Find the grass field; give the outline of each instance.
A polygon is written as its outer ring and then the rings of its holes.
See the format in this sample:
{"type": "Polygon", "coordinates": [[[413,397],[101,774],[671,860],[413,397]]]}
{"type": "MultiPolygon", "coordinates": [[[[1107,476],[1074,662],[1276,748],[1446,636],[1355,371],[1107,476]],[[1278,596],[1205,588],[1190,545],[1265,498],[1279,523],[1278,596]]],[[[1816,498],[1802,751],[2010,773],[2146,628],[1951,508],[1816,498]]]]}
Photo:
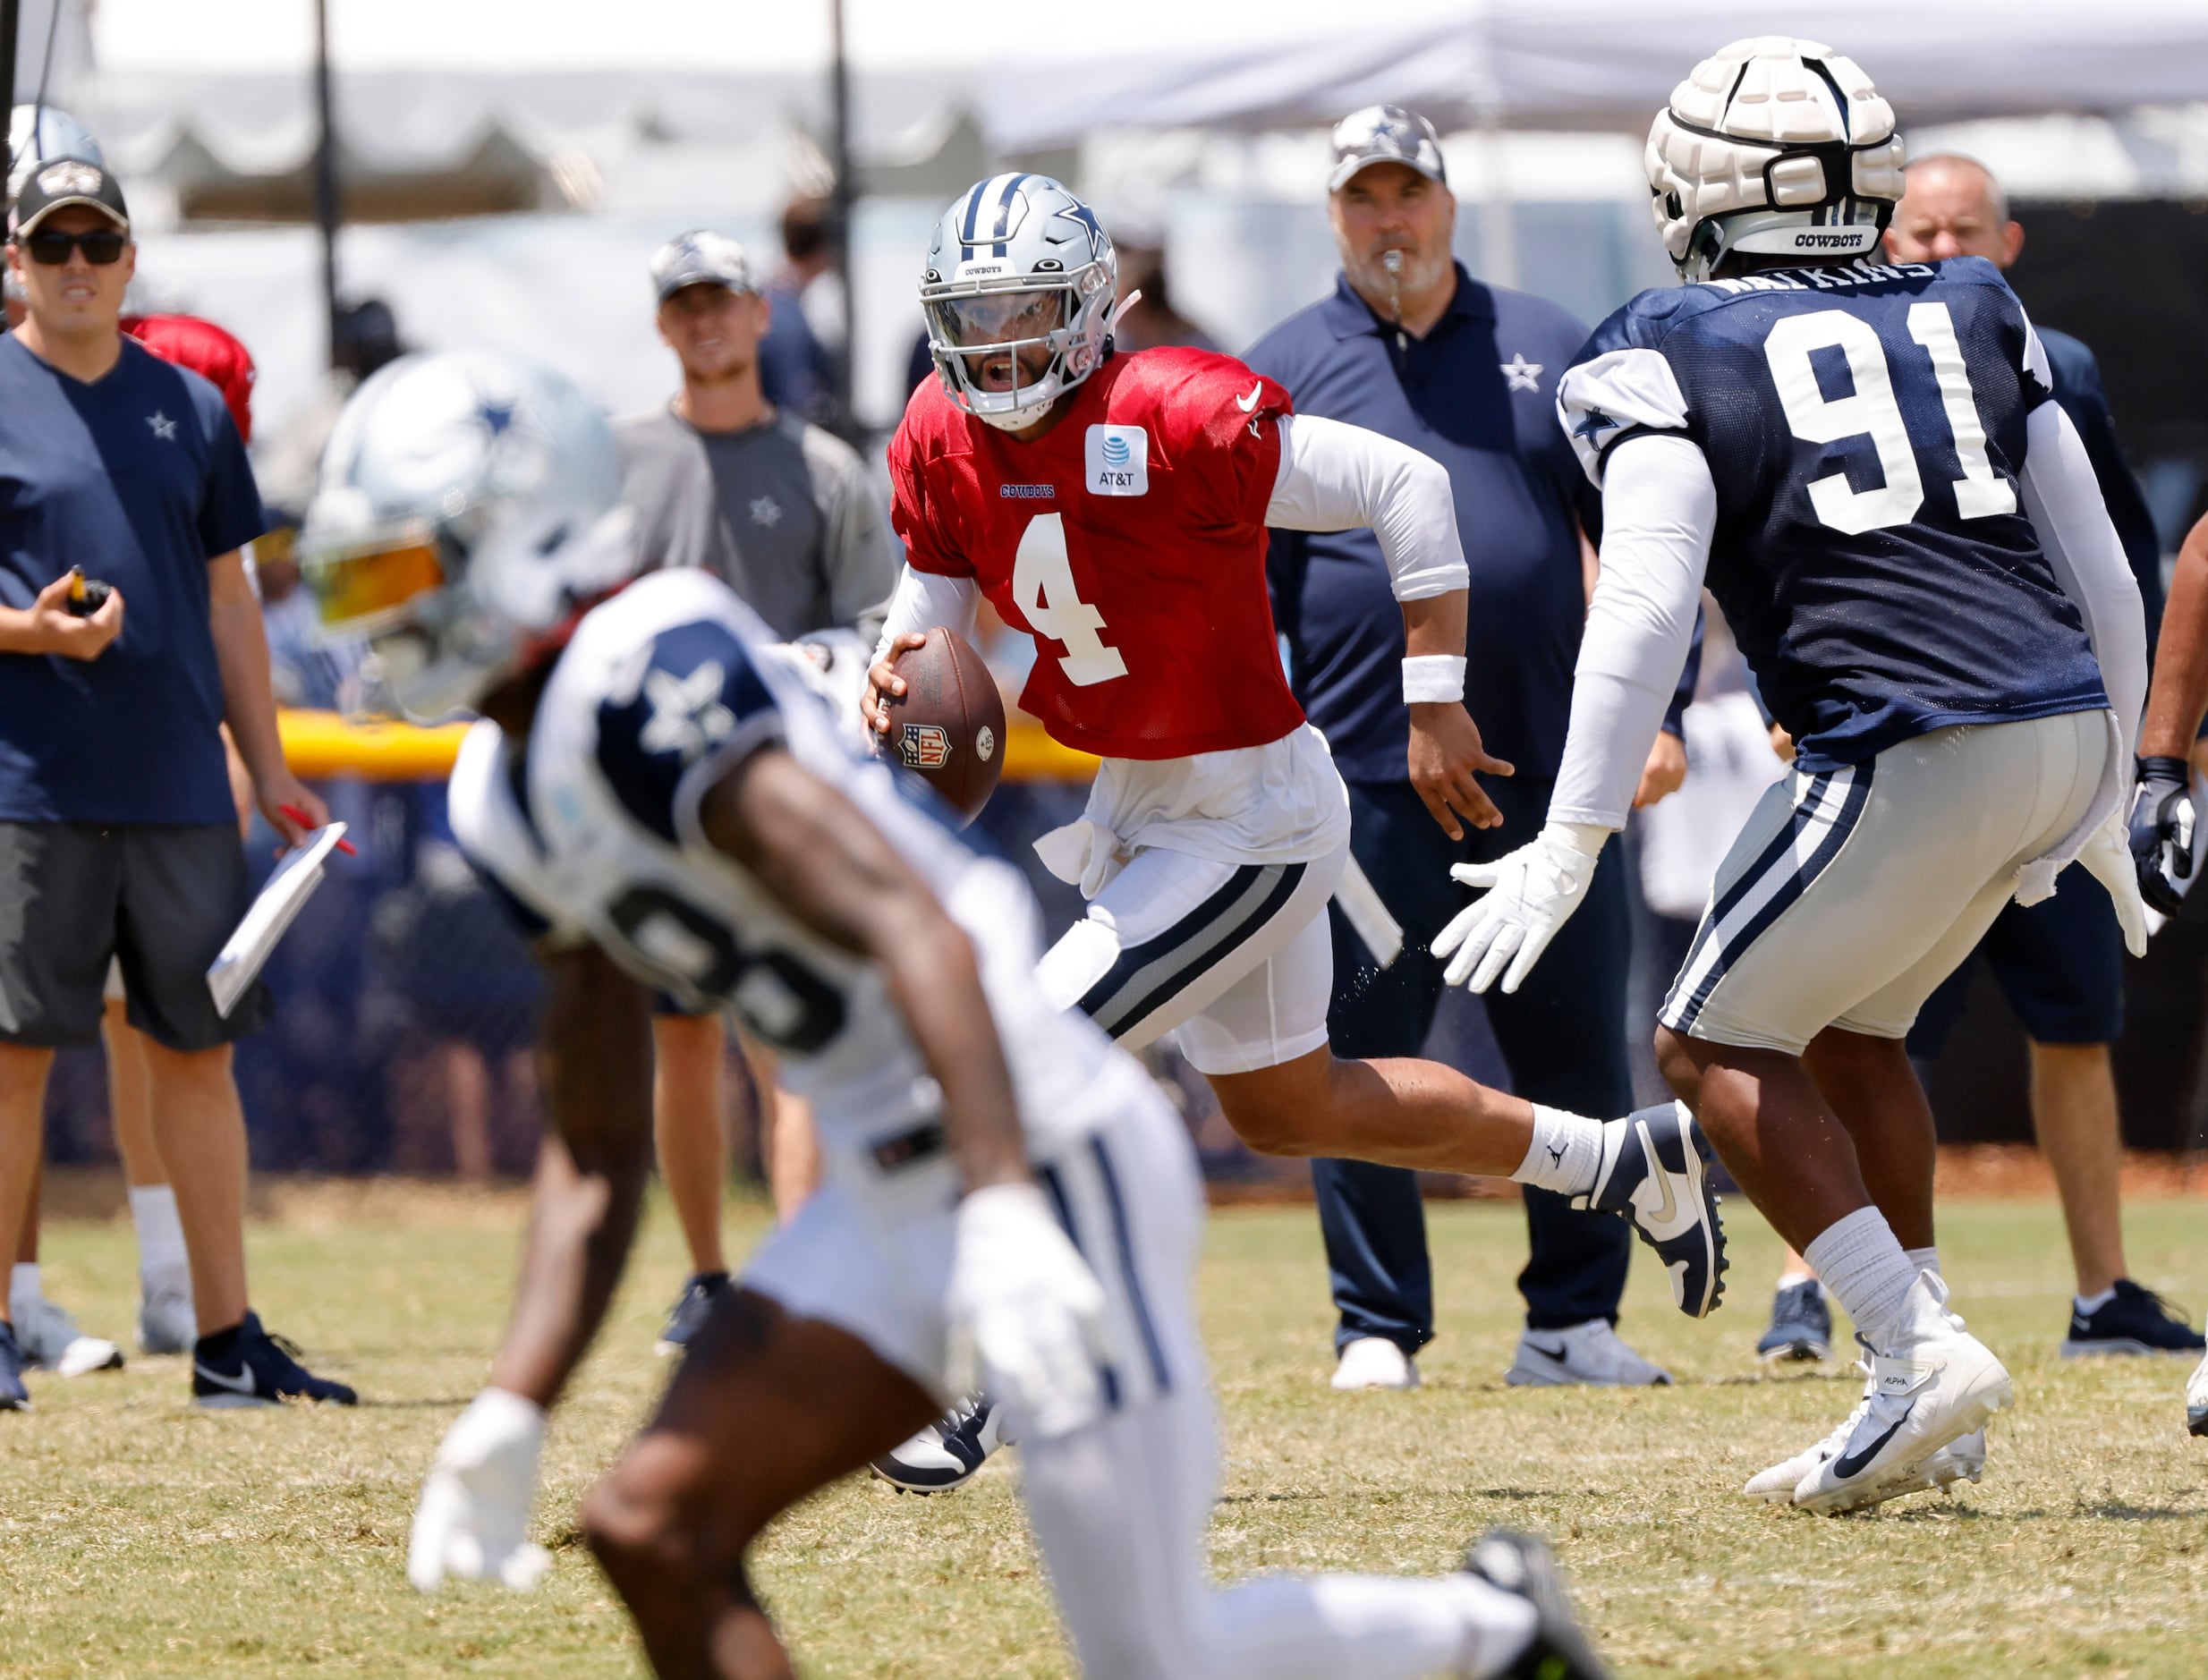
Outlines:
{"type": "MultiPolygon", "coordinates": [[[[1736,1202],[1734,1303],[1702,1326],[1677,1317],[1652,1263],[1639,1256],[1624,1328],[1682,1384],[1637,1394],[1506,1390],[1523,1227],[1513,1206],[1456,1202],[1431,1209],[1444,1334],[1422,1359],[1427,1386],[1413,1394],[1337,1397],[1325,1387],[1329,1319],[1314,1221],[1308,1208],[1234,1209],[1214,1220],[1202,1293],[1226,1418],[1226,1494],[1212,1534],[1221,1575],[1272,1568],[1448,1569],[1468,1535],[1499,1522],[1542,1531],[1558,1543],[1608,1651],[1624,1675],[2198,1676],[2208,1673],[2208,1444],[2184,1434],[2181,1362],[2059,1361],[2068,1280],[2059,1223],[2051,1201],[1961,1201],[1944,1209],[1943,1243],[1960,1309],[2010,1363],[2021,1404],[1996,1426],[1987,1481],[1956,1500],[1921,1496],[1866,1517],[1824,1521],[1745,1505],[1733,1491],[1749,1473],[1822,1434],[1854,1399],[1852,1373],[1758,1382],[1750,1353],[1777,1245],[1736,1202]]],[[[573,1538],[575,1498],[641,1416],[664,1373],[650,1343],[682,1268],[670,1222],[656,1216],[607,1333],[557,1422],[538,1527],[560,1557],[550,1582],[526,1600],[479,1586],[420,1599],[402,1579],[413,1489],[440,1432],[480,1383],[504,1312],[522,1204],[518,1195],[387,1187],[286,1193],[251,1235],[257,1297],[271,1321],[373,1401],[352,1413],[196,1413],[183,1360],[134,1360],[127,1371],[66,1382],[34,1377],[35,1413],[0,1418],[0,1676],[622,1676],[638,1673],[621,1613],[573,1538]]],[[[762,1549],[756,1574],[812,1676],[1066,1676],[1069,1671],[1002,1463],[963,1494],[921,1502],[853,1480],[791,1516],[762,1549]]],[[[48,1227],[48,1286],[98,1330],[123,1333],[135,1261],[127,1224],[80,1221],[48,1227]]],[[[2128,1218],[2135,1269],[2181,1299],[2208,1304],[2208,1219],[2199,1201],[2141,1201],[2128,1218]]]]}

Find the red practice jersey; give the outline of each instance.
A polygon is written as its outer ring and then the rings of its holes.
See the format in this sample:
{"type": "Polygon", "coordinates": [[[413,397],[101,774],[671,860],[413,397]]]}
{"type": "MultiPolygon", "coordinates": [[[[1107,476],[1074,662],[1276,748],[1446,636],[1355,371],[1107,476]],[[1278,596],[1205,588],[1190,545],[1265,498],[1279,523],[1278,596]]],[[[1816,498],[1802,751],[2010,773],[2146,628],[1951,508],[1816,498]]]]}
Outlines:
{"type": "Polygon", "coordinates": [[[200,374],[218,388],[236,426],[242,442],[251,443],[251,398],[256,376],[255,363],[243,344],[226,330],[200,318],[176,314],[123,318],[121,329],[160,358],[200,374]]]}
{"type": "Polygon", "coordinates": [[[1282,672],[1267,590],[1265,514],[1281,460],[1277,420],[1292,410],[1287,391],[1227,356],[1180,347],[1112,356],[1078,388],[1067,412],[1041,439],[1023,443],[955,408],[932,377],[916,389],[889,451],[895,524],[915,571],[974,580],[1007,624],[1033,634],[1039,655],[1020,701],[1061,743],[1106,757],[1154,760],[1264,744],[1288,734],[1304,720],[1282,672]]]}

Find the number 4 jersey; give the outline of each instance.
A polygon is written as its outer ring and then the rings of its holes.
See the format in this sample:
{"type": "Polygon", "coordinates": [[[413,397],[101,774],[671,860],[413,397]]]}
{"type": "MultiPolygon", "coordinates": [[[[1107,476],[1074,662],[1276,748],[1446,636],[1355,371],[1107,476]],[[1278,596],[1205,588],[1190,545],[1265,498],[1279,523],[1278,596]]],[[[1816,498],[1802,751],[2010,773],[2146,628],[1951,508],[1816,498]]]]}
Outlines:
{"type": "Polygon", "coordinates": [[[1020,701],[1060,742],[1110,759],[1159,760],[1270,743],[1304,722],[1282,672],[1266,585],[1266,513],[1281,465],[1277,419],[1291,409],[1287,393],[1227,356],[1193,350],[1164,348],[1110,358],[1080,386],[1057,424],[1039,440],[1021,442],[955,408],[933,378],[916,389],[889,451],[894,521],[914,571],[974,581],[1007,624],[1035,635],[1039,655],[1020,701]]]}
{"type": "Polygon", "coordinates": [[[742,867],[704,839],[696,812],[704,791],[750,751],[777,745],[840,791],[921,877],[971,938],[1034,1150],[1043,1155],[1093,1128],[1099,1104],[1125,1083],[1108,1075],[1117,1054],[1086,1019],[1051,1013],[1032,979],[1040,947],[1036,910],[1024,883],[1009,863],[974,853],[886,766],[862,754],[803,675],[803,653],[783,648],[726,587],[703,572],[684,569],[648,574],[586,615],[550,677],[522,754],[488,720],[469,731],[450,782],[450,821],[463,849],[536,936],[559,943],[595,943],[637,980],[693,1007],[726,1006],[752,1035],[780,1055],[783,1082],[814,1105],[830,1175],[862,1190],[905,1160],[941,1152],[938,1092],[876,966],[812,933],[742,867]]]}
{"type": "Polygon", "coordinates": [[[2048,361],[2017,301],[1990,262],[1963,258],[1940,264],[1792,269],[1643,293],[1600,327],[1559,384],[1558,415],[1596,483],[1610,449],[1643,433],[1684,434],[1705,456],[1717,493],[1717,519],[1706,576],[1775,717],[1796,740],[1799,767],[1813,773],[1865,760],[1890,744],[1953,724],[2030,719],[2108,704],[2079,612],[2060,587],[2018,497],[2029,413],[2051,397],[2048,361]]]}

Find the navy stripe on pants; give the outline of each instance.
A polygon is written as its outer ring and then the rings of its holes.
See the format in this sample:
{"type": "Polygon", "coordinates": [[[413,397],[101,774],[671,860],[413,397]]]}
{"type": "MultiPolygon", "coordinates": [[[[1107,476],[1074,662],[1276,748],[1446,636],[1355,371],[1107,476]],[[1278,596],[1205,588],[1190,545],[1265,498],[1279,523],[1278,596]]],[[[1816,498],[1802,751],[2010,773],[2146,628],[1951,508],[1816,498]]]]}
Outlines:
{"type": "MultiPolygon", "coordinates": [[[[1336,967],[1329,1038],[1338,1056],[1418,1056],[1442,993],[1442,967],[1427,947],[1470,895],[1448,875],[1454,862],[1491,860],[1534,838],[1544,819],[1553,782],[1524,776],[1482,781],[1505,818],[1503,826],[1450,842],[1407,783],[1349,783],[1353,854],[1405,932],[1404,954],[1382,972],[1337,910],[1331,910],[1336,967]]],[[[1515,996],[1490,992],[1485,999],[1490,1023],[1518,1096],[1598,1117],[1615,1117],[1632,1108],[1630,1069],[1626,1051],[1626,983],[1630,948],[1629,905],[1623,863],[1615,846],[1607,848],[1585,898],[1515,996]]],[[[1312,1166],[1338,1312],[1337,1348],[1359,1336],[1383,1336],[1411,1353],[1433,1336],[1431,1272],[1416,1175],[1406,1168],[1320,1159],[1312,1166]]],[[[1564,1196],[1529,1188],[1524,1194],[1532,1255],[1518,1280],[1531,1329],[1552,1329],[1617,1314],[1630,1259],[1631,1231],[1610,1215],[1572,1210],[1564,1196]]]]}

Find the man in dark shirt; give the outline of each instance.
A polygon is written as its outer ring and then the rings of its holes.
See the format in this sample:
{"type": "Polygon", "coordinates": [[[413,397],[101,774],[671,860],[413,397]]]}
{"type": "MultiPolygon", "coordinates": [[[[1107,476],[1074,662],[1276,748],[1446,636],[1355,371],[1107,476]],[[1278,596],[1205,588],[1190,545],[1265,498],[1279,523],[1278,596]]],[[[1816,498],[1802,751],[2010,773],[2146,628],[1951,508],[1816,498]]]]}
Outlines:
{"type": "MultiPolygon", "coordinates": [[[[45,1085],[55,1048],[96,1039],[110,959],[123,966],[131,1022],[146,1038],[157,1143],[174,1180],[199,1314],[192,1392],[203,1405],[231,1406],[301,1397],[351,1402],[352,1390],[310,1376],[262,1328],[247,1299],[242,1232],[246,1144],[228,1047],[267,1019],[268,996],[257,989],[225,1018],[216,1013],[203,977],[251,897],[218,726],[228,722],[265,817],[288,843],[327,818],[321,801],[289,774],[276,733],[266,645],[240,551],[266,524],[238,432],[216,387],[123,337],[118,320],[135,256],[123,194],[103,167],[81,158],[57,158],[33,170],[9,216],[7,265],[23,292],[27,319],[0,342],[0,873],[11,885],[0,899],[0,1252],[15,1252],[37,1163],[45,1085]],[[80,571],[112,587],[96,609],[80,571]]],[[[0,1332],[0,1410],[26,1404],[13,1329],[0,1332]]]]}
{"type": "MultiPolygon", "coordinates": [[[[1339,1056],[1417,1056],[1431,1023],[1443,980],[1427,945],[1465,902],[1449,867],[1504,855],[1540,828],[1561,751],[1589,581],[1581,527],[1597,505],[1554,419],[1555,378],[1587,336],[1583,325],[1552,303],[1476,282],[1450,257],[1455,213],[1434,130],[1416,114],[1385,106],[1354,115],[1337,127],[1329,208],[1344,267],[1334,295],[1282,323],[1244,358],[1289,390],[1299,412],[1366,426],[1427,453],[1449,469],[1473,586],[1464,697],[1491,753],[1516,765],[1516,776],[1483,782],[1506,823],[1451,841],[1407,781],[1401,616],[1373,534],[1273,533],[1270,564],[1277,622],[1287,641],[1295,696],[1329,742],[1351,794],[1354,857],[1405,934],[1402,955],[1382,971],[1337,907],[1330,1038],[1339,1056]]],[[[1628,900],[1622,864],[1613,858],[1597,869],[1589,904],[1520,993],[1489,999],[1489,1017],[1518,1095],[1585,1114],[1620,1115],[1632,1107],[1625,1032],[1628,900]]],[[[1416,1175],[1401,1168],[1328,1160],[1312,1167],[1338,1310],[1337,1387],[1409,1387],[1418,1379],[1410,1356],[1433,1335],[1431,1271],[1416,1175]]],[[[1622,1234],[1548,1192],[1524,1192],[1533,1254],[1518,1282],[1528,1303],[1527,1328],[1507,1379],[1515,1383],[1648,1383],[1669,1379],[1614,1335],[1629,1252],[1622,1234]]],[[[1664,736],[1652,761],[1646,797],[1670,792],[1685,772],[1677,735],[1664,736]]]]}

